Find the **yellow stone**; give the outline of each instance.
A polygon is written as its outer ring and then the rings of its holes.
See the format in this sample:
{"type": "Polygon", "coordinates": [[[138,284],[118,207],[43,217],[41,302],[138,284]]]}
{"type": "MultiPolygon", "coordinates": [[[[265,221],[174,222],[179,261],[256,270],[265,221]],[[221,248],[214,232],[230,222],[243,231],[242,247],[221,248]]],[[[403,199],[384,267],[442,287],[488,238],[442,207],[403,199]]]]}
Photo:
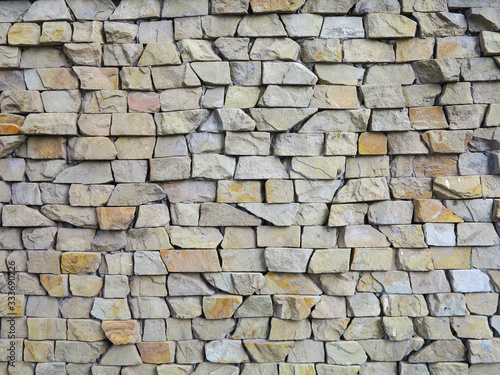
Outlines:
{"type": "Polygon", "coordinates": [[[358,143],[359,154],[364,155],[382,155],[387,154],[387,138],[385,134],[377,132],[366,132],[360,134],[359,138],[358,143]]]}
{"type": "Polygon", "coordinates": [[[101,253],[71,252],[67,253],[63,253],[61,257],[61,269],[63,273],[79,274],[84,273],[94,273],[98,268],[101,262],[101,253]]]}
{"type": "Polygon", "coordinates": [[[40,281],[42,285],[47,291],[50,296],[55,297],[61,297],[69,295],[68,286],[68,275],[58,275],[44,274],[40,274],[40,281]]]}
{"type": "Polygon", "coordinates": [[[434,51],[434,45],[435,43],[434,38],[408,38],[410,39],[396,40],[396,62],[407,62],[414,61],[431,59],[434,51]]]}
{"type": "Polygon", "coordinates": [[[136,320],[132,320],[122,321],[116,320],[118,321],[103,321],[101,326],[103,331],[106,336],[113,344],[118,345],[134,344],[141,341],[140,326],[140,322],[136,320]]]}
{"type": "Polygon", "coordinates": [[[463,219],[456,215],[451,211],[445,207],[439,200],[427,199],[414,199],[414,206],[415,209],[414,214],[414,220],[419,223],[434,222],[445,222],[454,223],[463,222],[463,219]]]}
{"type": "Polygon", "coordinates": [[[139,350],[142,361],[146,363],[153,363],[157,364],[166,363],[170,363],[174,362],[175,348],[175,342],[171,341],[167,341],[165,342],[146,342],[138,343],[137,346],[139,350]]]}
{"type": "Polygon", "coordinates": [[[124,230],[128,229],[133,220],[135,215],[136,207],[97,207],[97,214],[99,225],[100,230],[124,230]]]}
{"type": "Polygon", "coordinates": [[[0,135],[4,135],[19,134],[20,128],[24,122],[24,117],[22,116],[11,114],[0,114],[0,135]]]}
{"type": "Polygon", "coordinates": [[[54,341],[34,341],[24,340],[24,361],[29,362],[50,362],[55,360],[54,353],[54,341]]]}
{"type": "Polygon", "coordinates": [[[430,129],[439,129],[448,128],[448,124],[444,112],[443,107],[439,106],[433,107],[425,107],[409,108],[409,115],[410,123],[413,129],[421,130],[430,129]]]}
{"type": "Polygon", "coordinates": [[[61,159],[65,158],[66,152],[66,141],[65,137],[53,136],[40,136],[38,137],[30,137],[27,143],[28,157],[34,159],[61,159]]]}
{"type": "Polygon", "coordinates": [[[311,308],[318,303],[322,298],[318,296],[304,296],[282,295],[275,295],[273,299],[274,299],[274,316],[275,316],[281,319],[300,320],[305,319],[309,316],[311,312],[311,308]]]}
{"type": "Polygon", "coordinates": [[[315,367],[314,364],[279,364],[279,371],[280,375],[316,375],[315,367]]]}
{"type": "Polygon", "coordinates": [[[437,177],[434,179],[433,190],[436,195],[440,198],[447,199],[463,199],[482,198],[482,189],[480,179],[478,176],[461,176],[459,177],[437,177]]]}
{"type": "Polygon", "coordinates": [[[471,247],[430,247],[431,254],[435,269],[467,269],[471,268],[470,264],[471,252],[471,247]]]}
{"type": "Polygon", "coordinates": [[[16,295],[10,296],[7,294],[0,294],[0,317],[23,316],[24,311],[25,299],[25,295],[16,295]]]}
{"type": "Polygon", "coordinates": [[[215,249],[201,250],[189,250],[183,249],[181,250],[164,250],[160,251],[161,256],[169,272],[220,272],[221,270],[217,251],[215,249]]]}
{"type": "Polygon", "coordinates": [[[260,340],[244,340],[243,343],[253,361],[256,362],[283,362],[287,356],[293,348],[295,344],[293,341],[272,342],[260,340]]]}
{"type": "Polygon", "coordinates": [[[292,12],[296,10],[303,5],[303,3],[306,1],[302,0],[251,0],[251,5],[253,13],[258,13],[277,12],[275,11],[284,12],[292,12]]]}
{"type": "Polygon", "coordinates": [[[35,23],[16,23],[9,28],[8,37],[8,41],[10,45],[20,45],[24,46],[37,45],[40,43],[41,30],[39,25],[35,23]]]}
{"type": "Polygon", "coordinates": [[[243,300],[242,296],[230,295],[226,295],[218,294],[220,295],[205,296],[203,299],[203,311],[206,319],[219,319],[230,318],[241,304],[243,300]]]}
{"type": "Polygon", "coordinates": [[[72,31],[70,23],[62,21],[64,22],[44,22],[42,26],[42,33],[40,38],[40,42],[46,44],[56,44],[67,43],[71,42],[72,31]]]}
{"type": "Polygon", "coordinates": [[[281,294],[304,295],[317,295],[322,294],[321,290],[307,275],[269,272],[265,275],[265,294],[281,294]]]}
{"type": "Polygon", "coordinates": [[[226,108],[251,108],[255,107],[261,95],[263,90],[261,87],[249,86],[229,86],[227,90],[226,95],[224,106],[226,108]]]}
{"type": "Polygon", "coordinates": [[[217,201],[220,202],[231,203],[254,202],[258,202],[258,203],[263,201],[261,185],[260,181],[218,181],[217,194],[217,201]]]}

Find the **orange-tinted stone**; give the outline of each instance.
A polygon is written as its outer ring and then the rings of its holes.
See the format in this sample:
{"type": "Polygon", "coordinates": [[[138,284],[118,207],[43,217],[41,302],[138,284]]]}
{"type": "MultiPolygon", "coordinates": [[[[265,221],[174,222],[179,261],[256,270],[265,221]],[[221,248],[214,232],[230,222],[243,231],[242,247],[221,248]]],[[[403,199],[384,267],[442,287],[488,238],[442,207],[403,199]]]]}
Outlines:
{"type": "Polygon", "coordinates": [[[61,257],[61,265],[62,273],[82,274],[83,273],[94,273],[98,268],[101,262],[101,253],[74,252],[69,252],[67,253],[63,253],[61,257]]]}
{"type": "Polygon", "coordinates": [[[215,249],[203,250],[177,250],[164,250],[160,252],[162,258],[166,265],[169,272],[220,272],[221,270],[217,251],[215,249]]]}
{"type": "Polygon", "coordinates": [[[127,230],[133,220],[135,215],[136,207],[97,207],[97,214],[100,230],[127,230]]]}
{"type": "Polygon", "coordinates": [[[144,342],[137,344],[140,354],[142,361],[146,363],[153,363],[157,364],[164,363],[170,363],[174,362],[175,346],[175,342],[169,341],[164,342],[144,342]]]}
{"type": "Polygon", "coordinates": [[[66,140],[64,137],[52,136],[39,136],[35,137],[31,137],[28,139],[27,146],[28,157],[32,159],[61,159],[65,158],[65,144],[66,140]]]}
{"type": "Polygon", "coordinates": [[[220,202],[231,203],[254,202],[261,202],[263,201],[261,185],[260,181],[218,181],[217,196],[217,201],[220,202]]]}
{"type": "Polygon", "coordinates": [[[0,124],[0,135],[7,135],[18,134],[19,132],[20,126],[12,124],[0,124]]]}
{"type": "Polygon", "coordinates": [[[210,296],[205,296],[203,299],[203,311],[206,319],[219,319],[230,318],[241,304],[243,300],[242,296],[230,295],[214,295],[210,296]]]}
{"type": "Polygon", "coordinates": [[[414,171],[416,177],[426,177],[449,176],[453,176],[458,174],[458,166],[457,168],[458,157],[454,155],[450,156],[430,155],[420,155],[414,157],[413,162],[414,171]]]}
{"type": "Polygon", "coordinates": [[[359,137],[358,144],[359,154],[364,155],[378,155],[387,154],[387,138],[384,133],[374,132],[361,133],[359,137]]]}
{"type": "Polygon", "coordinates": [[[415,208],[414,217],[414,221],[423,223],[430,222],[445,222],[452,223],[463,222],[463,219],[456,215],[451,211],[445,207],[443,205],[439,200],[427,199],[416,199],[414,202],[415,208]]]}
{"type": "Polygon", "coordinates": [[[389,187],[391,191],[393,198],[398,199],[428,199],[432,198],[432,178],[395,178],[390,181],[389,187]]]}
{"type": "Polygon", "coordinates": [[[68,275],[58,275],[44,274],[40,274],[40,281],[42,285],[47,291],[50,296],[56,297],[60,297],[68,295],[68,275]]]}
{"type": "Polygon", "coordinates": [[[113,344],[118,345],[134,344],[141,341],[140,327],[140,323],[136,320],[132,320],[122,321],[117,320],[115,321],[103,321],[101,326],[106,336],[113,344]]]}
{"type": "Polygon", "coordinates": [[[448,124],[442,107],[438,106],[433,107],[409,108],[409,117],[412,128],[417,130],[430,129],[439,129],[448,128],[448,124]]]}
{"type": "Polygon", "coordinates": [[[24,117],[22,116],[10,114],[0,114],[0,135],[15,134],[19,134],[20,128],[24,122],[24,117]]]}

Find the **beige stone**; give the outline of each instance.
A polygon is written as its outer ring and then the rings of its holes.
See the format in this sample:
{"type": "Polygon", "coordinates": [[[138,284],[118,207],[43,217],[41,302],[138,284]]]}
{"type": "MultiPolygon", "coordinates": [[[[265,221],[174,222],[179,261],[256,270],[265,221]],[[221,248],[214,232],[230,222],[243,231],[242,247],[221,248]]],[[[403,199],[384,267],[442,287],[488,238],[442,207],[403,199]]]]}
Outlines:
{"type": "Polygon", "coordinates": [[[128,320],[124,321],[102,321],[102,329],[107,338],[114,344],[117,345],[135,344],[141,341],[140,328],[139,322],[136,320],[128,320]]]}

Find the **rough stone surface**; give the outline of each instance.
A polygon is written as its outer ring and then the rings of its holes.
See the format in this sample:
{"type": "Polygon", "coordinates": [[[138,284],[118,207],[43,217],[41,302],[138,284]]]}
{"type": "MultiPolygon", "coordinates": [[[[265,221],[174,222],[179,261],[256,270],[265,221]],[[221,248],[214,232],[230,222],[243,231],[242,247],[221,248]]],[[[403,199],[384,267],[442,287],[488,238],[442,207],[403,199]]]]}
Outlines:
{"type": "Polygon", "coordinates": [[[457,374],[498,374],[500,358],[498,303],[500,288],[500,132],[500,26],[498,1],[492,0],[146,0],[25,0],[0,2],[0,312],[0,374],[164,375],[457,374]]]}

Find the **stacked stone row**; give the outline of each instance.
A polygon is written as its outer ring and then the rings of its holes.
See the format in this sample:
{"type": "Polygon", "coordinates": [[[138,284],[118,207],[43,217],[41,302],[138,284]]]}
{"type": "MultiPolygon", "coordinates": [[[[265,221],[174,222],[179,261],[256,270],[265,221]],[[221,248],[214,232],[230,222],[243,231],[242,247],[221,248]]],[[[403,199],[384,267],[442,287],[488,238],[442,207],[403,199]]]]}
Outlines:
{"type": "Polygon", "coordinates": [[[102,375],[261,374],[269,375],[350,374],[500,374],[500,320],[498,312],[500,285],[500,132],[500,2],[493,0],[166,0],[123,0],[116,6],[109,0],[41,0],[0,2],[0,374],[102,375]]]}

